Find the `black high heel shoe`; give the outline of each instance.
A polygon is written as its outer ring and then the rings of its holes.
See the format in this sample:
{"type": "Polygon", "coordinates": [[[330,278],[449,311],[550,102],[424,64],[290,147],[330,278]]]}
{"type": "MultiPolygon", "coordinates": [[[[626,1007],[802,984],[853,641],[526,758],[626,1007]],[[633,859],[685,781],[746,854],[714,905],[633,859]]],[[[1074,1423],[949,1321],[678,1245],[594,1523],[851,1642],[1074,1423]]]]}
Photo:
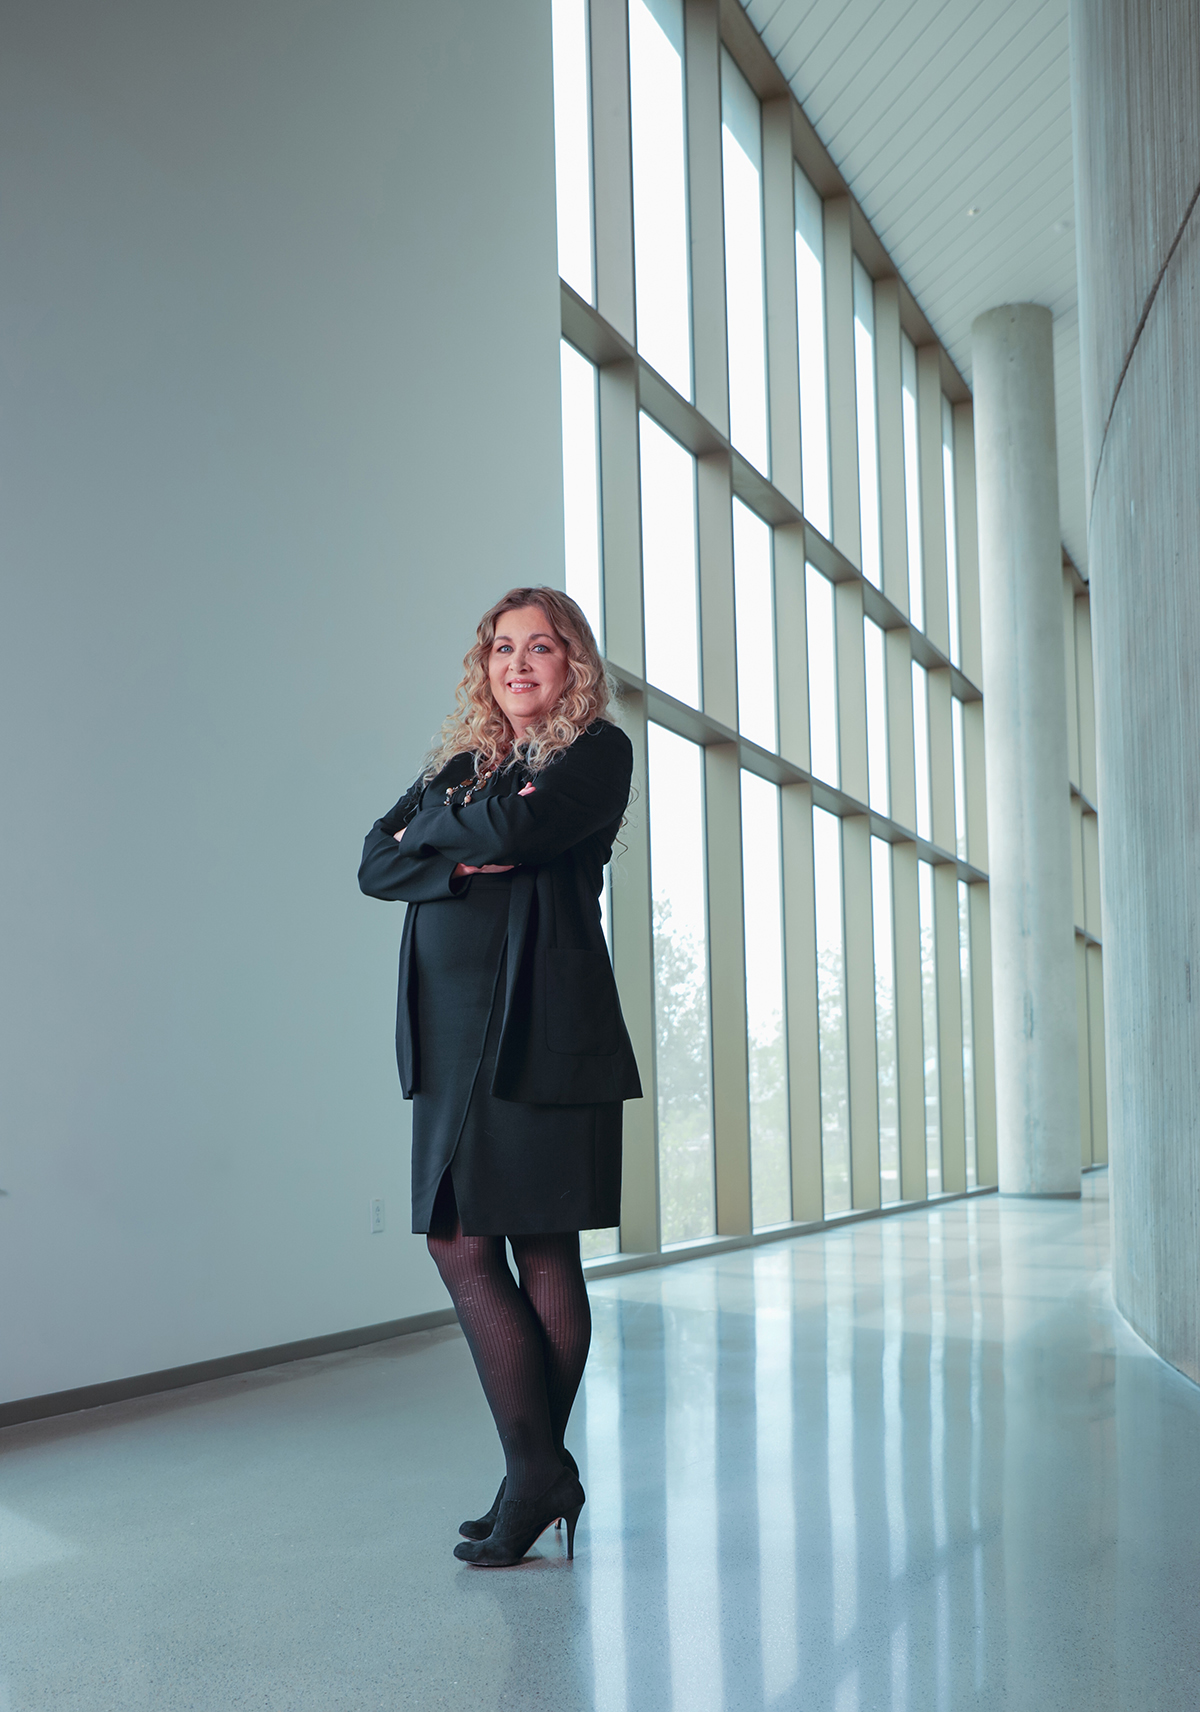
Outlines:
{"type": "Polygon", "coordinates": [[[576,1525],[585,1500],[584,1491],[576,1475],[565,1467],[558,1478],[539,1498],[531,1500],[502,1500],[495,1525],[489,1537],[481,1541],[463,1541],[454,1547],[455,1557],[477,1567],[507,1567],[521,1562],[541,1533],[560,1515],[566,1522],[568,1560],[573,1558],[573,1544],[576,1525]]]}
{"type": "MultiPolygon", "coordinates": [[[[506,1487],[506,1479],[502,1479],[493,1504],[488,1512],[479,1518],[465,1521],[460,1525],[459,1532],[465,1539],[477,1541],[487,1539],[493,1530],[504,1495],[506,1487]]],[[[565,1467],[578,1479],[578,1467],[571,1453],[564,1449],[562,1455],[565,1467]]],[[[561,1515],[556,1522],[556,1528],[561,1528],[561,1515]]]]}

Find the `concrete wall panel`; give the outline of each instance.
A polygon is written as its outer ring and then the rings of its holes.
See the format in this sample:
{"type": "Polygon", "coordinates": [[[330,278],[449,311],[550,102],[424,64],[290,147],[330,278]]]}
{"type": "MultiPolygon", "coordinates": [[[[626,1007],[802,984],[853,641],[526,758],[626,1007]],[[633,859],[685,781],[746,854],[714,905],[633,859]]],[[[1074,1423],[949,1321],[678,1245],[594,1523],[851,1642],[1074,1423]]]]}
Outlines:
{"type": "Polygon", "coordinates": [[[1081,312],[1091,499],[1090,556],[1095,657],[1105,1033],[1114,1230],[1114,1293],[1123,1313],[1164,1358],[1200,1381],[1200,944],[1195,854],[1200,845],[1200,340],[1200,103],[1200,4],[1152,6],[1127,0],[1073,0],[1071,12],[1079,215],[1081,312]]]}

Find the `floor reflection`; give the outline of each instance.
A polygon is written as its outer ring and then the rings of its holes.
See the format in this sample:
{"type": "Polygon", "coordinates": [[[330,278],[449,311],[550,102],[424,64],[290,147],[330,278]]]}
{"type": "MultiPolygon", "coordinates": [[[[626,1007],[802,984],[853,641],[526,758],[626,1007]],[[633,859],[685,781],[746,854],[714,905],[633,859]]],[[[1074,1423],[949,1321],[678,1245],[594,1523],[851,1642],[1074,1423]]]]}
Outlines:
{"type": "Polygon", "coordinates": [[[551,1531],[520,1570],[480,1574],[452,1559],[458,1519],[487,1501],[498,1477],[496,1441],[463,1340],[449,1332],[409,1338],[3,1433],[5,1511],[0,1516],[0,1697],[7,1712],[234,1712],[259,1705],[322,1712],[406,1707],[511,1712],[965,1712],[1195,1712],[1200,1703],[1200,1391],[1151,1355],[1114,1313],[1108,1291],[1106,1179],[1089,1176],[1082,1203],[964,1201],[593,1284],[595,1346],[571,1439],[589,1493],[572,1564],[551,1531]]]}
{"type": "MultiPolygon", "coordinates": [[[[592,1554],[593,1645],[609,1653],[592,1680],[597,1709],[749,1707],[958,1712],[962,1707],[1162,1707],[1200,1705],[1199,1620],[1176,1597],[1168,1627],[1181,1699],[1143,1699],[1134,1662],[1145,1645],[1116,1614],[1118,1588],[1141,1611],[1125,1570],[1144,1550],[1145,1521],[1130,1518],[1119,1550],[1119,1496],[1125,1485],[1171,1492],[1181,1471],[1167,1447],[1200,1449],[1200,1395],[1139,1345],[1113,1314],[1106,1290],[1106,1180],[1092,1176],[1082,1205],[973,1200],[597,1285],[598,1320],[620,1308],[647,1315],[636,1343],[622,1348],[621,1387],[599,1362],[588,1372],[587,1447],[595,1484],[603,1458],[620,1454],[628,1508],[624,1536],[592,1554]],[[612,1686],[630,1643],[599,1614],[620,1610],[641,1631],[646,1665],[612,1686]],[[1114,1366],[1128,1382],[1127,1417],[1139,1419],[1141,1458],[1115,1419],[1114,1366]],[[662,1482],[657,1491],[630,1473],[646,1460],[656,1422],[662,1437],[662,1482]],[[666,1554],[651,1547],[657,1517],[666,1554]]],[[[1192,1568],[1198,1549],[1172,1522],[1169,1496],[1148,1510],[1192,1568]]],[[[1194,1464],[1183,1479],[1190,1496],[1200,1491],[1194,1464]]]]}

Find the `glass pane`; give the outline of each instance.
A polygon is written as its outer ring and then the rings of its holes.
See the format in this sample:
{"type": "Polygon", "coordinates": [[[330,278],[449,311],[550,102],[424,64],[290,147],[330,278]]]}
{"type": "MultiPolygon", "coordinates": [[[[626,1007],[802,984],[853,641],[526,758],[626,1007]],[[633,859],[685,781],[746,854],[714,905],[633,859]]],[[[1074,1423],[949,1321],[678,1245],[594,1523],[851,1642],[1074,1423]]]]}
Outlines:
{"type": "Polygon", "coordinates": [[[722,148],[731,441],[763,474],[769,473],[762,202],[762,146],[760,105],[750,86],[728,52],[722,48],[721,65],[722,111],[722,148]]]}
{"type": "Polygon", "coordinates": [[[917,419],[917,367],[915,347],[907,335],[902,334],[902,407],[909,597],[909,617],[918,630],[924,630],[923,573],[917,419]]]}
{"type": "Polygon", "coordinates": [[[824,1206],[826,1216],[851,1210],[849,1114],[841,866],[841,831],[838,817],[814,807],[813,816],[815,904],[818,969],[818,1016],[824,1206]]]}
{"type": "Polygon", "coordinates": [[[774,612],[772,577],[772,530],[736,497],[732,505],[735,583],[735,617],[739,731],[751,741],[774,751],[777,747],[777,723],[774,612]]]}
{"type": "Polygon", "coordinates": [[[619,1226],[605,1229],[587,1230],[580,1232],[580,1253],[582,1259],[601,1258],[619,1253],[619,1226]]]}
{"type": "Polygon", "coordinates": [[[921,959],[922,1016],[924,1051],[925,1124],[928,1195],[940,1194],[942,1185],[941,1156],[940,1095],[933,870],[929,863],[920,860],[918,865],[919,883],[918,889],[921,959]]]}
{"type": "Polygon", "coordinates": [[[552,0],[553,72],[558,258],[559,275],[589,302],[594,302],[594,270],[589,65],[587,0],[552,0]]]}
{"type": "Polygon", "coordinates": [[[881,551],[874,342],[873,282],[856,256],[853,267],[854,334],[861,542],[861,570],[875,586],[881,586],[881,551]]]}
{"type": "Polygon", "coordinates": [[[561,341],[561,371],[566,588],[585,613],[602,650],[604,645],[602,609],[598,418],[598,379],[595,367],[566,341],[561,341]]]}
{"type": "Polygon", "coordinates": [[[927,671],[915,660],[912,664],[912,681],[915,787],[918,835],[927,840],[932,838],[931,815],[931,783],[929,737],[928,690],[927,671]]]}
{"type": "Polygon", "coordinates": [[[881,1199],[884,1205],[901,1199],[898,1106],[897,1050],[892,897],[892,850],[887,841],[871,838],[871,859],[877,1050],[881,1199]]]}
{"type": "Polygon", "coordinates": [[[751,772],[742,771],[741,786],[750,1109],[752,1216],[755,1229],[791,1219],[790,1155],[784,1015],[784,980],[779,788],[751,772]]]}
{"type": "Polygon", "coordinates": [[[966,1179],[968,1187],[976,1187],[978,1180],[976,1102],[974,1066],[973,1003],[972,996],[969,894],[968,883],[958,882],[958,904],[963,1046],[966,1158],[966,1179]]]}
{"type": "Polygon", "coordinates": [[[657,1110],[662,1242],[673,1243],[713,1234],[715,1227],[715,1196],[712,1133],[706,894],[704,861],[703,756],[699,747],[653,723],[648,726],[648,757],[655,991],[657,1110]]]}
{"type": "Polygon", "coordinates": [[[691,345],[682,0],[629,0],[629,25],[637,342],[640,353],[679,393],[691,398],[691,345]]]}
{"type": "Polygon", "coordinates": [[[884,816],[889,814],[888,746],[886,686],[885,639],[883,630],[869,618],[864,618],[864,643],[867,727],[869,807],[884,816]]]}
{"type": "Polygon", "coordinates": [[[794,193],[803,501],[805,516],[827,539],[831,533],[824,280],[823,204],[814,187],[797,165],[794,170],[794,193]]]}
{"type": "Polygon", "coordinates": [[[693,457],[644,412],[640,418],[642,539],[646,664],[647,680],[691,706],[700,706],[695,500],[695,467],[693,457]]]}
{"type": "Polygon", "coordinates": [[[942,396],[942,449],[943,491],[946,549],[950,656],[953,664],[961,667],[961,647],[957,550],[957,531],[954,480],[953,414],[951,404],[942,396]]]}
{"type": "MultiPolygon", "coordinates": [[[[620,1248],[619,1226],[580,1232],[580,1256],[585,1259],[602,1257],[618,1253],[620,1248]]],[[[603,874],[603,881],[600,897],[601,924],[611,959],[612,953],[611,877],[611,869],[606,865],[603,874]]]]}
{"type": "Polygon", "coordinates": [[[816,777],[836,786],[839,780],[834,603],[832,585],[811,563],[806,570],[806,594],[808,646],[811,770],[816,777]]]}
{"type": "Polygon", "coordinates": [[[963,707],[961,700],[956,697],[952,699],[952,735],[956,836],[956,853],[961,860],[968,860],[967,825],[963,707]]]}

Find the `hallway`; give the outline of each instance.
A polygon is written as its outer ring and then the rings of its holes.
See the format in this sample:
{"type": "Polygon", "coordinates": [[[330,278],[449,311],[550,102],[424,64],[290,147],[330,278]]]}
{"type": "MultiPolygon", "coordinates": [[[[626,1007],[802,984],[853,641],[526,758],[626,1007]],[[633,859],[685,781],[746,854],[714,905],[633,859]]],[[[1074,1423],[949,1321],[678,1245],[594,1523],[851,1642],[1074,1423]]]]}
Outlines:
{"type": "Polygon", "coordinates": [[[1115,1314],[1109,1297],[1107,1176],[1085,1176],[1083,1203],[975,1199],[592,1284],[596,1344],[571,1438],[589,1495],[571,1567],[552,1532],[518,1571],[472,1572],[450,1556],[458,1520],[487,1507],[500,1459],[464,1344],[455,1331],[433,1332],[0,1433],[0,1708],[5,1712],[359,1712],[415,1708],[644,1712],[803,1707],[808,1712],[961,1712],[964,1707],[1182,1712],[1200,1705],[1200,1393],[1141,1344],[1115,1314]]]}

